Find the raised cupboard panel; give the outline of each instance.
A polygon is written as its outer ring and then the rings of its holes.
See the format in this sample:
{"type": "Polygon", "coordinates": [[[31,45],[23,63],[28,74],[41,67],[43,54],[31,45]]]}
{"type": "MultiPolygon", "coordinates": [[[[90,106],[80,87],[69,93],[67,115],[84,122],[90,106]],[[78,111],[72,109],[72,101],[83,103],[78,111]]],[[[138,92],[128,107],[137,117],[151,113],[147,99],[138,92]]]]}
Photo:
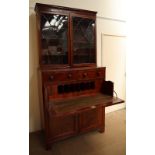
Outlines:
{"type": "Polygon", "coordinates": [[[90,109],[87,110],[81,113],[80,112],[79,119],[79,128],[80,132],[84,132],[89,131],[93,129],[99,128],[103,123],[104,125],[104,109],[101,107],[91,106],[90,109]]]}
{"type": "Polygon", "coordinates": [[[51,117],[50,121],[49,122],[50,138],[57,138],[66,137],[76,134],[77,130],[77,119],[76,115],[68,115],[70,116],[58,117],[51,117]]]}

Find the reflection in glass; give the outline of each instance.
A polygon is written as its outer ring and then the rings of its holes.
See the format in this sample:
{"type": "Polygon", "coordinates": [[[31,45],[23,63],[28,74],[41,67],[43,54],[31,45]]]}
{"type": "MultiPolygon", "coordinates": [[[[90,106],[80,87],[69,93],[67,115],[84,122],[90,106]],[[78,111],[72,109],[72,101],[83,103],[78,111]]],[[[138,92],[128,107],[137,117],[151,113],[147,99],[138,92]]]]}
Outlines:
{"type": "Polygon", "coordinates": [[[67,64],[68,62],[68,53],[67,42],[68,24],[68,17],[64,15],[48,14],[43,14],[41,17],[41,28],[42,36],[41,34],[42,44],[42,64],[67,64]]]}
{"type": "Polygon", "coordinates": [[[95,55],[95,27],[95,21],[92,19],[77,17],[73,17],[73,52],[74,58],[73,62],[77,64],[82,63],[95,63],[96,58],[95,55]]]}

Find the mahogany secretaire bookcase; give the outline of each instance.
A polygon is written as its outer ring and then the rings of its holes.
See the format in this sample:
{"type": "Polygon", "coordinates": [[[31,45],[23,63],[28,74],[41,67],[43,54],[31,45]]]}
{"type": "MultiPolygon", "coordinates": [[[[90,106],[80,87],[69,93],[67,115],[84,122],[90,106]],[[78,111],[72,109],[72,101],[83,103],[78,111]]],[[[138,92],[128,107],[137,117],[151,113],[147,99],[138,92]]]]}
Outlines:
{"type": "Polygon", "coordinates": [[[113,82],[105,80],[106,72],[106,67],[97,67],[96,62],[96,13],[97,12],[79,9],[36,3],[35,7],[37,23],[39,58],[39,71],[41,75],[41,84],[43,100],[44,124],[45,137],[47,150],[51,147],[52,143],[62,139],[80,134],[93,130],[99,130],[100,132],[104,132],[105,126],[105,107],[108,106],[124,102],[123,100],[113,96],[114,87],[113,82]]]}

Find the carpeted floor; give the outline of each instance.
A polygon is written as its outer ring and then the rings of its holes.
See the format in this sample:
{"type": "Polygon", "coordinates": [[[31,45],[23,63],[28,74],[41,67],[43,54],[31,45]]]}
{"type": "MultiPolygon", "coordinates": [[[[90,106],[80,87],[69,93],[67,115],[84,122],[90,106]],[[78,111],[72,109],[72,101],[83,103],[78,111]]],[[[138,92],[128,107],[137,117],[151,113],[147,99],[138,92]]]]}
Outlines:
{"type": "Polygon", "coordinates": [[[124,109],[122,110],[121,110],[106,114],[105,127],[105,131],[104,133],[100,133],[97,131],[89,132],[89,133],[74,137],[58,142],[53,145],[51,150],[47,151],[46,151],[44,147],[43,134],[42,132],[31,133],[30,136],[30,155],[125,155],[126,153],[126,110],[124,109]]]}

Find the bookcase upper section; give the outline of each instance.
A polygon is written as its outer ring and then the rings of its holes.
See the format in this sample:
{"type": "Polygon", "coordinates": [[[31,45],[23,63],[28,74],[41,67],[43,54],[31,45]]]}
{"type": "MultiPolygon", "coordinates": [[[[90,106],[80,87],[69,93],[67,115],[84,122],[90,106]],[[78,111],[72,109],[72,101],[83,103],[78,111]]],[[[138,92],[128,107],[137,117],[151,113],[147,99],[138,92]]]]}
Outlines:
{"type": "Polygon", "coordinates": [[[83,67],[96,66],[96,12],[92,11],[84,10],[80,9],[76,9],[65,7],[36,3],[35,9],[37,18],[37,29],[38,33],[39,51],[39,59],[40,67],[64,68],[69,67],[83,67]]]}

